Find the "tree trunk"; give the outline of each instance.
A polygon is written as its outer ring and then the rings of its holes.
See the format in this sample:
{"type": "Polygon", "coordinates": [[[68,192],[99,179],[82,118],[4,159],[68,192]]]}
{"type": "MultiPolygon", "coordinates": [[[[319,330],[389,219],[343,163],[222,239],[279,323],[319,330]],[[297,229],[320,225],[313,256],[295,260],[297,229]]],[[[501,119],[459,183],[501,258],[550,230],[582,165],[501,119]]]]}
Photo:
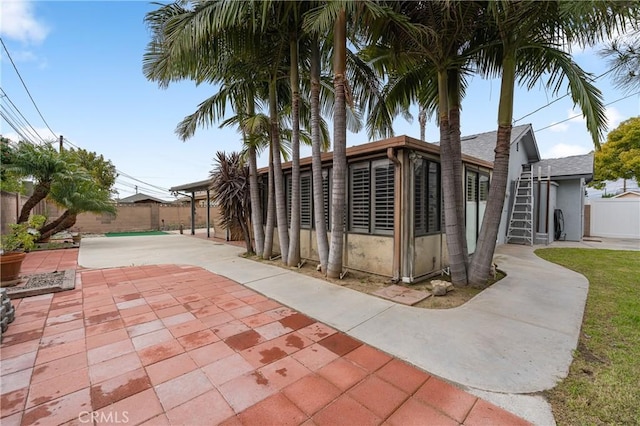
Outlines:
{"type": "Polygon", "coordinates": [[[60,219],[55,227],[46,233],[41,235],[41,239],[45,239],[57,233],[65,230],[70,228],[75,225],[77,218],[77,213],[73,213],[68,210],[63,213],[63,215],[58,219],[60,219]]]}
{"type": "Polygon", "coordinates": [[[418,117],[418,119],[420,127],[420,140],[424,142],[426,137],[425,135],[426,125],[426,111],[424,107],[420,106],[418,117]]]}
{"type": "Polygon", "coordinates": [[[250,179],[249,183],[251,206],[251,220],[253,229],[255,244],[255,248],[256,254],[260,257],[262,257],[264,248],[265,238],[263,224],[262,210],[257,172],[257,161],[256,148],[251,142],[248,148],[249,161],[250,179]]]}
{"type": "Polygon", "coordinates": [[[331,278],[338,278],[342,272],[343,265],[344,233],[344,217],[346,193],[346,173],[347,169],[346,152],[346,106],[345,91],[346,69],[346,13],[344,9],[339,12],[334,28],[334,49],[333,56],[335,101],[334,110],[334,139],[333,162],[332,209],[332,227],[331,240],[327,270],[327,276],[331,278]]]}
{"type": "Polygon", "coordinates": [[[462,248],[463,256],[467,270],[469,265],[468,247],[466,237],[466,226],[465,179],[463,175],[464,171],[462,160],[460,123],[460,74],[455,70],[450,70],[448,74],[449,112],[449,134],[450,154],[452,159],[454,174],[454,185],[459,189],[455,192],[459,227],[457,230],[458,239],[462,248]]]}
{"type": "Polygon", "coordinates": [[[246,216],[240,216],[238,221],[242,232],[245,243],[247,254],[252,254],[253,252],[251,237],[249,229],[248,222],[246,216]]]}
{"type": "Polygon", "coordinates": [[[272,257],[273,249],[273,242],[275,222],[275,192],[273,166],[273,155],[270,149],[269,154],[268,183],[267,188],[268,193],[266,222],[265,231],[265,240],[263,252],[263,259],[269,259],[272,257]]]}
{"type": "Polygon", "coordinates": [[[329,252],[329,248],[327,232],[327,224],[324,207],[324,198],[322,168],[321,155],[321,143],[319,123],[320,117],[319,101],[320,97],[320,60],[319,43],[317,37],[314,37],[311,48],[312,49],[311,56],[311,127],[312,149],[312,161],[314,208],[315,225],[317,240],[317,248],[321,269],[325,275],[327,272],[327,264],[329,252]]]}
{"type": "Polygon", "coordinates": [[[494,165],[487,203],[476,250],[469,269],[469,280],[471,285],[475,287],[485,287],[490,273],[505,197],[508,178],[510,146],[513,114],[513,104],[515,80],[515,52],[507,50],[503,58],[501,89],[498,116],[498,129],[494,165]]]}
{"type": "Polygon", "coordinates": [[[51,222],[46,224],[39,230],[40,234],[38,241],[40,242],[49,238],[54,234],[55,234],[54,230],[71,214],[69,210],[66,210],[62,215],[55,220],[51,222]]]}
{"type": "Polygon", "coordinates": [[[300,183],[300,152],[299,137],[300,133],[299,114],[299,102],[300,98],[299,87],[298,62],[298,43],[295,34],[292,34],[290,41],[290,83],[292,94],[292,161],[291,208],[290,214],[291,220],[289,240],[288,266],[296,266],[300,264],[300,207],[301,202],[300,183]]]}
{"type": "Polygon", "coordinates": [[[438,72],[439,113],[441,166],[442,187],[444,200],[445,226],[449,265],[451,274],[452,283],[456,285],[467,285],[467,277],[466,261],[460,237],[459,227],[463,226],[459,219],[456,193],[461,191],[463,187],[456,187],[455,167],[450,139],[448,97],[448,77],[446,71],[442,70],[438,72]]]}
{"type": "Polygon", "coordinates": [[[280,152],[280,137],[277,107],[276,78],[274,74],[269,86],[269,106],[271,126],[271,145],[272,153],[275,194],[275,199],[276,217],[282,261],[286,266],[288,257],[289,242],[287,216],[286,199],[280,152]]]}
{"type": "Polygon", "coordinates": [[[35,185],[33,193],[27,200],[23,206],[17,221],[18,224],[27,222],[29,218],[30,213],[33,209],[41,200],[45,199],[48,194],[50,190],[51,182],[43,181],[35,185]]]}

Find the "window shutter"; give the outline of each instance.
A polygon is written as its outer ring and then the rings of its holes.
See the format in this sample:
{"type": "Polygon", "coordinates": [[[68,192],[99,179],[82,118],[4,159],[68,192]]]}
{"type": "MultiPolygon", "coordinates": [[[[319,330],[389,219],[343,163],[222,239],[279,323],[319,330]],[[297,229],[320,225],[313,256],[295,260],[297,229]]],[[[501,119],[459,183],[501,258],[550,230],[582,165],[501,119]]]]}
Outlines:
{"type": "Polygon", "coordinates": [[[426,196],[425,177],[425,161],[420,159],[414,170],[414,216],[415,234],[416,236],[423,235],[427,232],[426,222],[426,211],[425,200],[426,196]]]}
{"type": "Polygon", "coordinates": [[[287,223],[289,228],[291,225],[291,206],[292,196],[291,198],[292,192],[292,176],[290,175],[286,175],[285,178],[286,203],[287,219],[287,223]]]}
{"type": "Polygon", "coordinates": [[[428,213],[428,233],[440,231],[441,218],[440,217],[441,210],[440,208],[441,204],[440,164],[433,162],[428,162],[428,169],[427,181],[428,207],[427,205],[428,213]]]}
{"type": "Polygon", "coordinates": [[[355,164],[350,167],[350,194],[349,198],[350,204],[350,229],[357,231],[369,232],[370,214],[370,177],[369,162],[365,163],[355,164]]]}
{"type": "Polygon", "coordinates": [[[330,223],[331,219],[330,212],[330,183],[331,169],[327,168],[328,169],[323,169],[322,188],[323,192],[324,208],[324,212],[327,229],[328,231],[330,228],[330,223]]]}
{"type": "Polygon", "coordinates": [[[306,174],[301,176],[300,186],[301,194],[301,204],[300,208],[301,210],[300,214],[301,226],[303,228],[311,228],[312,224],[312,198],[311,183],[312,183],[310,174],[306,174]]]}
{"type": "Polygon", "coordinates": [[[477,185],[477,176],[478,176],[476,172],[467,172],[467,202],[475,202],[478,200],[477,185]]]}
{"type": "Polygon", "coordinates": [[[486,175],[481,174],[479,178],[479,200],[482,201],[487,201],[488,199],[489,183],[489,177],[486,175]]]}
{"type": "Polygon", "coordinates": [[[394,190],[394,182],[395,172],[393,164],[385,160],[383,163],[374,164],[374,225],[373,227],[375,231],[393,231],[394,227],[394,209],[395,205],[394,190]]]}

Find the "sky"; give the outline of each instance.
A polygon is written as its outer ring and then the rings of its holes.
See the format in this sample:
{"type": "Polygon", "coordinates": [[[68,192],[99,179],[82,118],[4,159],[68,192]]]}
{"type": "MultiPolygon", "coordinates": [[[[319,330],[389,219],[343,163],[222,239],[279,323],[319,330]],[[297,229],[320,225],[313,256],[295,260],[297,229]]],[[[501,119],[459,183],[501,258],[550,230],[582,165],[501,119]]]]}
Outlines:
{"type": "MultiPolygon", "coordinates": [[[[199,129],[192,138],[183,143],[174,133],[177,123],[197,108],[198,104],[216,92],[216,87],[188,82],[174,83],[164,90],[146,79],[142,72],[142,58],[151,36],[143,21],[145,14],[159,7],[146,1],[41,1],[1,0],[0,5],[0,36],[19,73],[14,68],[4,48],[0,47],[0,111],[18,116],[19,121],[30,123],[32,139],[57,140],[60,135],[76,146],[101,154],[113,162],[120,174],[115,187],[121,199],[139,192],[168,200],[173,199],[167,188],[206,179],[213,167],[213,157],[217,151],[238,151],[241,146],[241,135],[231,128],[199,129]]],[[[520,87],[516,92],[514,110],[515,125],[532,124],[542,158],[553,158],[587,153],[594,149],[582,117],[562,122],[580,113],[569,96],[545,106],[566,93],[566,86],[555,96],[541,83],[530,91],[520,87]],[[542,107],[540,111],[518,120],[542,107]]],[[[463,102],[461,119],[463,136],[496,130],[500,82],[473,77],[463,102]]],[[[603,94],[610,131],[626,119],[640,115],[640,95],[616,88],[606,75],[596,80],[596,84],[603,94]]],[[[572,51],[574,60],[587,71],[597,76],[608,71],[608,62],[597,54],[598,48],[572,51]]],[[[419,137],[418,113],[411,124],[400,117],[394,124],[395,134],[419,137]]],[[[13,140],[21,139],[7,122],[0,117],[0,134],[13,140]]],[[[370,142],[364,130],[357,134],[348,133],[347,146],[370,142]]],[[[432,119],[427,125],[426,139],[431,142],[438,141],[438,128],[432,119]]],[[[259,166],[266,166],[268,159],[265,153],[259,159],[259,166]]],[[[310,156],[310,148],[302,147],[301,156],[310,156]]]]}

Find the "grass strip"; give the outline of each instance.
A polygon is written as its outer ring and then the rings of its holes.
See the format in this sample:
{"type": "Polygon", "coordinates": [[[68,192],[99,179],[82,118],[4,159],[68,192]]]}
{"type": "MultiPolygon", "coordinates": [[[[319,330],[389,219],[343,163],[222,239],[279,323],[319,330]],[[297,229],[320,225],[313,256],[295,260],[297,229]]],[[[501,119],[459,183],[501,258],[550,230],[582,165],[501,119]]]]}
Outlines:
{"type": "Polygon", "coordinates": [[[138,236],[144,236],[163,235],[167,234],[167,232],[161,231],[134,231],[130,232],[113,232],[105,233],[105,236],[110,237],[117,237],[138,236]]]}
{"type": "Polygon", "coordinates": [[[537,249],[536,254],[545,260],[558,264],[582,274],[589,280],[589,290],[579,343],[567,378],[545,394],[553,408],[555,418],[559,425],[623,425],[640,424],[640,252],[568,248],[537,249]]]}

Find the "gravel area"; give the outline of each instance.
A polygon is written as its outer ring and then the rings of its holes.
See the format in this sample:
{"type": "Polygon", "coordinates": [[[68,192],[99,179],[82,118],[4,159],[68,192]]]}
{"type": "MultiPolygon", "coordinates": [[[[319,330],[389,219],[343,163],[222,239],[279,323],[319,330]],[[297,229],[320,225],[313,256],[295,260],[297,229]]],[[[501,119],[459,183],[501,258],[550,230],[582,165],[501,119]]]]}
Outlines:
{"type": "Polygon", "coordinates": [[[28,278],[27,282],[20,287],[27,288],[32,288],[51,287],[62,286],[65,274],[65,271],[59,271],[57,272],[45,273],[30,275],[28,278]]]}
{"type": "Polygon", "coordinates": [[[75,269],[45,273],[42,273],[24,276],[17,285],[5,287],[10,298],[18,298],[31,296],[68,290],[75,288],[75,269]]]}

